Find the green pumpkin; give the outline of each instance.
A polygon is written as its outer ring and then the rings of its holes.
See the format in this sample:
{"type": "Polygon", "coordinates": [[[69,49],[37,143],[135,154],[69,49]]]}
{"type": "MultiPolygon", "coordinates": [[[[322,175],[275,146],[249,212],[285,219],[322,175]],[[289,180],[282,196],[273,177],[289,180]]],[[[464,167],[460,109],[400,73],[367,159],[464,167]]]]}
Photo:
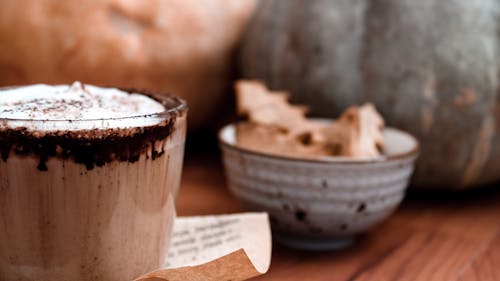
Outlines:
{"type": "Polygon", "coordinates": [[[261,2],[247,32],[241,52],[241,71],[244,77],[263,79],[271,88],[291,90],[293,101],[310,105],[313,116],[336,117],[347,106],[364,101],[373,101],[385,118],[388,125],[408,130],[421,140],[421,154],[413,180],[414,187],[449,189],[471,188],[500,181],[500,0],[330,0],[290,1],[268,0],[261,2]]]}

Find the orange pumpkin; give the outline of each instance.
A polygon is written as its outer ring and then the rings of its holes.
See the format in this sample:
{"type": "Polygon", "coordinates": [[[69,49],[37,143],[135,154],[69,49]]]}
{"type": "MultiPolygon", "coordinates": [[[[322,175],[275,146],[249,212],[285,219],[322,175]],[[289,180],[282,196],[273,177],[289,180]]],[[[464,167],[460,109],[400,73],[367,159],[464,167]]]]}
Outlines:
{"type": "Polygon", "coordinates": [[[243,29],[255,6],[255,0],[234,1],[230,0],[150,0],[146,1],[136,0],[63,0],[18,0],[14,1],[0,1],[0,85],[39,83],[69,83],[76,80],[99,85],[142,88],[162,92],[170,92],[186,99],[190,106],[190,126],[194,128],[207,123],[217,111],[229,88],[232,72],[234,50],[243,29]]]}

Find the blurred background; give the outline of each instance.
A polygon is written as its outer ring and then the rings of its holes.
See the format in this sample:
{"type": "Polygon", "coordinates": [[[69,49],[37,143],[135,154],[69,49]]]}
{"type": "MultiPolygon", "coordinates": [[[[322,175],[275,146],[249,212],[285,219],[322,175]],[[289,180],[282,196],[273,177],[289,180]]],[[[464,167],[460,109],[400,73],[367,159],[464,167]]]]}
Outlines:
{"type": "Polygon", "coordinates": [[[273,89],[290,91],[293,102],[310,105],[312,116],[336,117],[346,106],[372,100],[385,118],[388,124],[411,132],[421,140],[421,154],[412,183],[413,188],[440,189],[468,189],[491,184],[500,181],[500,2],[496,0],[397,0],[278,1],[230,0],[157,0],[147,1],[113,0],[62,1],[58,0],[1,0],[0,5],[0,86],[39,83],[70,83],[75,80],[103,86],[143,88],[162,93],[171,93],[183,97],[190,104],[189,121],[190,133],[188,151],[216,150],[216,130],[233,118],[234,104],[232,84],[236,78],[262,79],[273,89]]]}
{"type": "MultiPolygon", "coordinates": [[[[395,214],[375,228],[359,236],[352,247],[339,251],[317,253],[295,250],[274,244],[271,270],[259,280],[500,280],[500,226],[499,222],[500,180],[500,0],[494,0],[109,0],[0,0],[0,86],[40,83],[57,84],[78,81],[104,86],[146,89],[160,93],[170,93],[184,98],[190,104],[188,141],[181,189],[177,203],[178,215],[191,215],[234,213],[243,211],[225,179],[216,134],[221,127],[235,119],[233,82],[242,78],[263,80],[272,90],[289,90],[292,102],[309,105],[311,117],[337,117],[347,106],[372,101],[384,117],[387,125],[408,131],[420,140],[421,151],[408,195],[395,214]]],[[[303,209],[293,209],[305,202],[298,197],[296,206],[284,205],[291,217],[310,225],[303,209]]],[[[359,216],[364,219],[372,206],[363,204],[359,216]]],[[[275,204],[283,194],[265,200],[275,204]]],[[[334,197],[327,206],[335,208],[334,197]]],[[[373,211],[385,202],[377,201],[373,211]]],[[[315,211],[322,204],[310,205],[315,211]]],[[[308,196],[315,196],[314,192],[303,192],[308,196]]],[[[379,200],[380,194],[375,192],[374,200],[379,200]]],[[[339,208],[341,214],[349,214],[339,208]]]]}

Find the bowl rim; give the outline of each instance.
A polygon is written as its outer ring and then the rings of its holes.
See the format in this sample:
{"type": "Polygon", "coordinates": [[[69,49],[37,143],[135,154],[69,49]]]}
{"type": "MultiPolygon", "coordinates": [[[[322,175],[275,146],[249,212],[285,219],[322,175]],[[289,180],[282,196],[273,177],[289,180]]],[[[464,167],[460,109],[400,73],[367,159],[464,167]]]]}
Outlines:
{"type": "MultiPolygon", "coordinates": [[[[324,163],[337,164],[366,164],[386,162],[411,158],[416,158],[420,152],[420,143],[416,137],[406,131],[392,127],[385,127],[384,130],[389,129],[395,131],[408,137],[414,141],[415,145],[413,148],[408,151],[394,155],[364,159],[360,159],[344,157],[336,157],[336,156],[321,158],[305,158],[271,154],[257,151],[241,147],[235,144],[229,142],[223,138],[223,133],[229,129],[237,125],[235,124],[247,122],[245,121],[233,122],[222,127],[217,134],[218,141],[222,149],[223,148],[227,148],[235,150],[239,152],[278,160],[291,161],[299,161],[311,163],[319,163],[326,164],[324,163]]],[[[310,118],[308,119],[321,122],[334,120],[333,119],[323,118],[310,118]]]]}

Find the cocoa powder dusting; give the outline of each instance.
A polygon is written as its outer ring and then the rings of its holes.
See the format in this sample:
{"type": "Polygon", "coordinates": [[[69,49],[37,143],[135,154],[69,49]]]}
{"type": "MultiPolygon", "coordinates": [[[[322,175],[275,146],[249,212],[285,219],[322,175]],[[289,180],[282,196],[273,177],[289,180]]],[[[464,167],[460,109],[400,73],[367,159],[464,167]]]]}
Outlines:
{"type": "MultiPolygon", "coordinates": [[[[0,140],[1,154],[3,161],[7,161],[10,152],[24,156],[31,155],[35,155],[41,159],[37,168],[41,171],[47,171],[46,161],[51,157],[60,157],[64,159],[72,159],[77,163],[85,165],[88,170],[92,169],[96,166],[100,167],[114,160],[122,161],[135,162],[139,159],[141,153],[145,152],[150,147],[154,150],[154,142],[166,139],[172,133],[174,126],[174,119],[164,125],[144,128],[143,132],[138,132],[128,136],[122,136],[117,132],[110,132],[106,137],[92,139],[78,138],[72,133],[67,132],[62,134],[54,133],[47,134],[42,137],[36,137],[24,128],[10,129],[0,132],[0,140]],[[58,147],[62,150],[58,154],[58,147]]],[[[153,160],[160,156],[164,152],[152,150],[153,160]]]]}

